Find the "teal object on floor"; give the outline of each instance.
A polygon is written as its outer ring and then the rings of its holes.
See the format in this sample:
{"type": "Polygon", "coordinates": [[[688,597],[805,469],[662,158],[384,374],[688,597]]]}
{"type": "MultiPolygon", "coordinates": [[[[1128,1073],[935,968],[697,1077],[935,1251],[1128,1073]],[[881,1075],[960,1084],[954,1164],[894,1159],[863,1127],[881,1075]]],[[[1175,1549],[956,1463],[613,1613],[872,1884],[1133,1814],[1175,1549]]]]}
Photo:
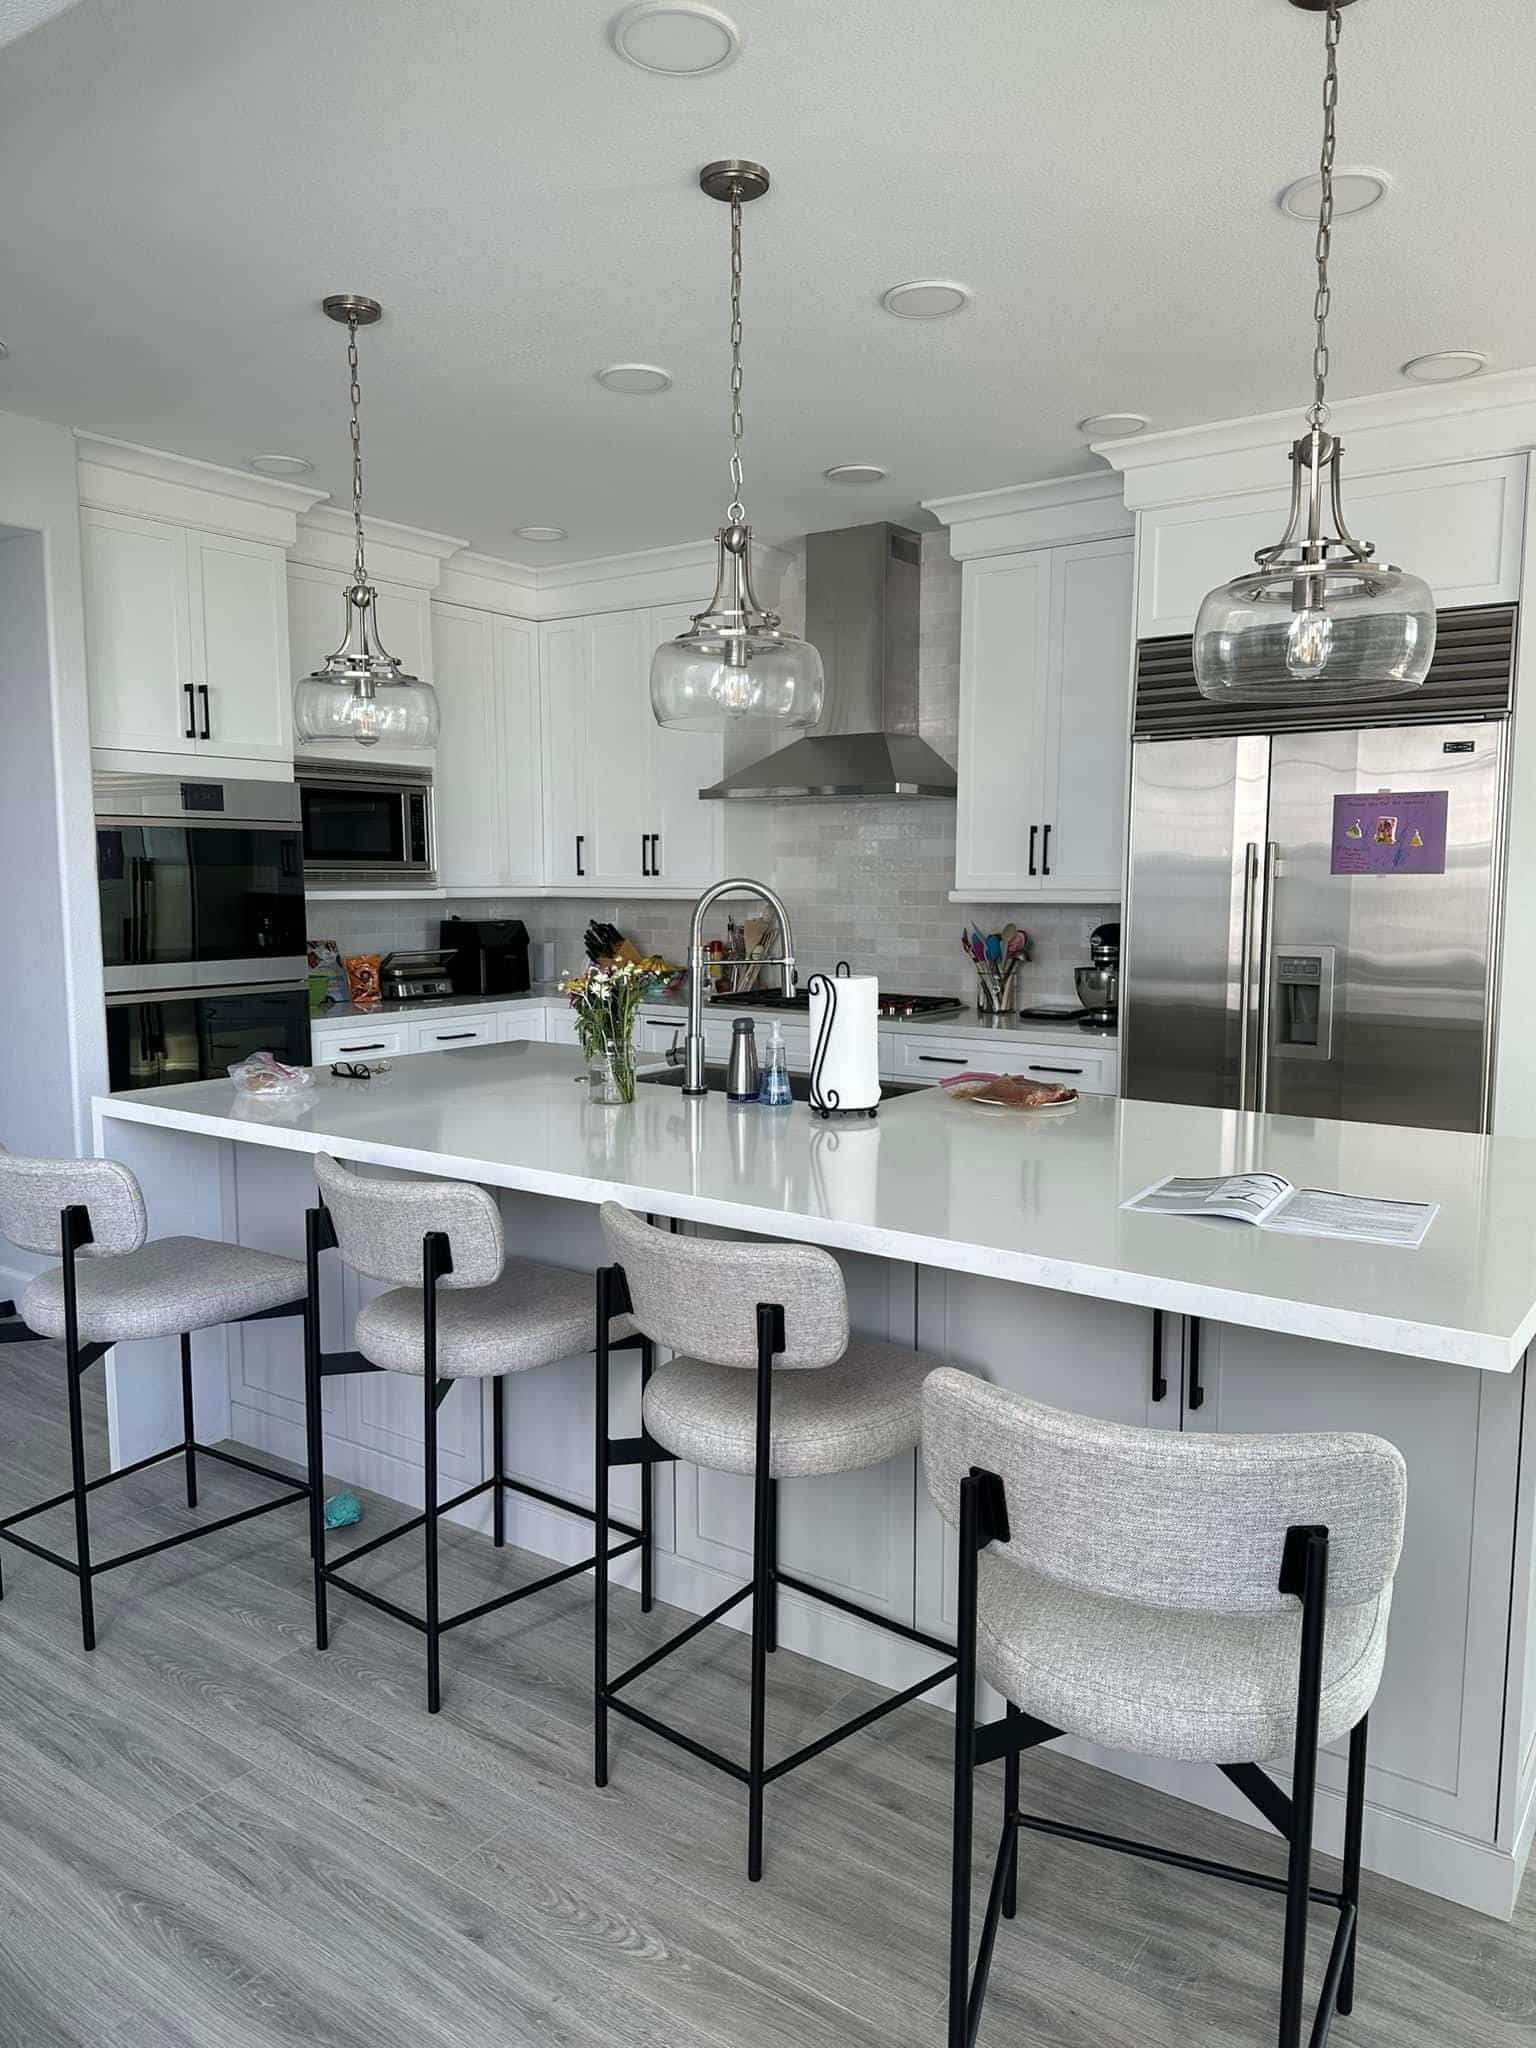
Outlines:
{"type": "Polygon", "coordinates": [[[358,1523],[362,1518],[362,1506],[356,1494],[350,1491],[344,1491],[328,1498],[325,1504],[324,1521],[327,1529],[338,1529],[358,1523]]]}

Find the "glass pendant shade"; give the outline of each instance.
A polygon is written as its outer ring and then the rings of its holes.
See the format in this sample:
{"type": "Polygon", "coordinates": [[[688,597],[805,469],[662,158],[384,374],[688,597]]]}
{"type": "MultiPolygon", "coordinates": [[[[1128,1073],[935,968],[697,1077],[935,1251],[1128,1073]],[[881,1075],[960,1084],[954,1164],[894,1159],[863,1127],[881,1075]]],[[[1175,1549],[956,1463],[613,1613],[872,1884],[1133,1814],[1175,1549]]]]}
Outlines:
{"type": "Polygon", "coordinates": [[[691,629],[658,647],[651,663],[650,689],[653,714],[659,726],[682,731],[719,732],[738,721],[760,723],[779,731],[806,730],[821,717],[825,693],[823,664],[815,646],[782,631],[778,615],[761,609],[753,595],[750,573],[750,528],[735,523],[717,532],[718,569],[716,590],[706,610],[694,616],[691,629]]]}
{"type": "Polygon", "coordinates": [[[1305,574],[1288,565],[1257,568],[1210,592],[1203,601],[1195,625],[1193,654],[1198,688],[1209,700],[1282,702],[1288,697],[1313,698],[1334,685],[1350,698],[1399,695],[1422,685],[1433,657],[1436,635],[1434,594],[1421,578],[1391,567],[1351,558],[1305,574]]]}
{"type": "Polygon", "coordinates": [[[376,592],[368,584],[354,583],[343,592],[345,626],[342,644],[316,671],[296,684],[294,696],[295,734],[302,741],[345,741],[369,747],[387,741],[392,747],[423,748],[435,745],[440,724],[435,688],[404,671],[400,660],[384,651],[376,631],[376,592]]]}

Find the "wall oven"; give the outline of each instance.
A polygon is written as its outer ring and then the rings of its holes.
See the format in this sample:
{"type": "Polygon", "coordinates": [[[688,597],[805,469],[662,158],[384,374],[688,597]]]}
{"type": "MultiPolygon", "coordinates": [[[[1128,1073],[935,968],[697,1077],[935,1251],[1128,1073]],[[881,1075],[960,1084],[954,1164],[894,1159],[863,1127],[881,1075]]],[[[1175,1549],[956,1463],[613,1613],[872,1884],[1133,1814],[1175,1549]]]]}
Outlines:
{"type": "Polygon", "coordinates": [[[436,880],[433,835],[431,770],[411,768],[384,769],[348,763],[303,765],[297,772],[302,814],[304,872],[312,883],[336,886],[433,886],[436,880]]]}
{"type": "Polygon", "coordinates": [[[217,1076],[232,1062],[259,1048],[298,1062],[308,1059],[305,913],[298,790],[291,784],[249,781],[196,781],[160,776],[101,774],[94,784],[98,882],[106,994],[110,1085],[112,1090],[217,1076]]]}

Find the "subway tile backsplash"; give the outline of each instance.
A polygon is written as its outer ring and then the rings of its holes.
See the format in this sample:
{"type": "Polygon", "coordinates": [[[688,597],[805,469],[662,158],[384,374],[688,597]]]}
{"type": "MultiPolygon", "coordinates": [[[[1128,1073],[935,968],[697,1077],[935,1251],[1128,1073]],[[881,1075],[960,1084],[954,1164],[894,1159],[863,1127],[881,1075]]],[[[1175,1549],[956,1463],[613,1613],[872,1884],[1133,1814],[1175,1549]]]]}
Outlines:
{"type": "MultiPolygon", "coordinates": [[[[974,981],[960,947],[961,928],[973,922],[990,931],[1013,921],[1031,935],[1031,954],[1019,971],[1020,1002],[1074,1000],[1072,969],[1088,960],[1088,935],[1096,924],[1118,915],[1118,905],[960,905],[947,901],[954,877],[955,807],[946,801],[889,801],[730,807],[727,819],[727,857],[731,870],[760,876],[778,890],[789,908],[802,975],[846,958],[856,972],[876,974],[885,987],[915,994],[957,994],[969,1000],[974,981]]],[[[686,952],[690,905],[644,898],[512,899],[416,904],[392,898],[374,904],[316,903],[310,916],[311,936],[337,938],[345,954],[436,944],[439,919],[449,915],[522,917],[533,939],[553,941],[560,972],[580,966],[583,933],[590,918],[613,923],[642,948],[681,962],[686,952]]],[[[920,721],[924,736],[951,762],[955,757],[958,701],[960,576],[941,533],[924,535],[920,721]]],[[[751,910],[744,898],[733,910],[739,920],[751,910]]]]}

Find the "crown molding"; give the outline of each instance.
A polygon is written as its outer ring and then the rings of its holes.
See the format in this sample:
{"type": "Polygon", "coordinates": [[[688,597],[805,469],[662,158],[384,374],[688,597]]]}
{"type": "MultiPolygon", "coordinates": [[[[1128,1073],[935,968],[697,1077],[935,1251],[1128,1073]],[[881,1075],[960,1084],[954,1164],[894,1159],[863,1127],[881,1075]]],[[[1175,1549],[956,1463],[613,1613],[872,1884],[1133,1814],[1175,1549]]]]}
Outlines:
{"type": "Polygon", "coordinates": [[[290,548],[294,543],[298,518],[312,510],[324,492],[74,429],[79,496],[82,506],[134,516],[148,516],[290,548]]]}
{"type": "Polygon", "coordinates": [[[1125,505],[1121,477],[1101,470],[976,493],[922,501],[922,506],[948,529],[951,556],[957,561],[1014,552],[1032,547],[1130,535],[1134,520],[1125,505]]]}
{"type": "MultiPolygon", "coordinates": [[[[387,580],[433,589],[438,588],[443,562],[469,548],[466,540],[371,517],[364,520],[371,569],[387,580]]],[[[355,545],[353,513],[328,503],[314,505],[299,521],[292,557],[294,562],[329,570],[350,570],[355,545]]]]}
{"type": "Polygon", "coordinates": [[[462,605],[527,620],[539,618],[539,585],[543,570],[466,550],[444,563],[435,595],[438,601],[462,605]]]}
{"type": "MultiPolygon", "coordinates": [[[[1405,387],[1335,403],[1328,424],[1347,446],[1347,476],[1429,467],[1481,457],[1519,453],[1536,446],[1536,367],[1481,375],[1462,384],[1405,387]]],[[[1126,505],[1135,509],[1285,487],[1287,452],[1305,423],[1299,408],[1096,443],[1093,450],[1123,477],[1126,505]]]]}

